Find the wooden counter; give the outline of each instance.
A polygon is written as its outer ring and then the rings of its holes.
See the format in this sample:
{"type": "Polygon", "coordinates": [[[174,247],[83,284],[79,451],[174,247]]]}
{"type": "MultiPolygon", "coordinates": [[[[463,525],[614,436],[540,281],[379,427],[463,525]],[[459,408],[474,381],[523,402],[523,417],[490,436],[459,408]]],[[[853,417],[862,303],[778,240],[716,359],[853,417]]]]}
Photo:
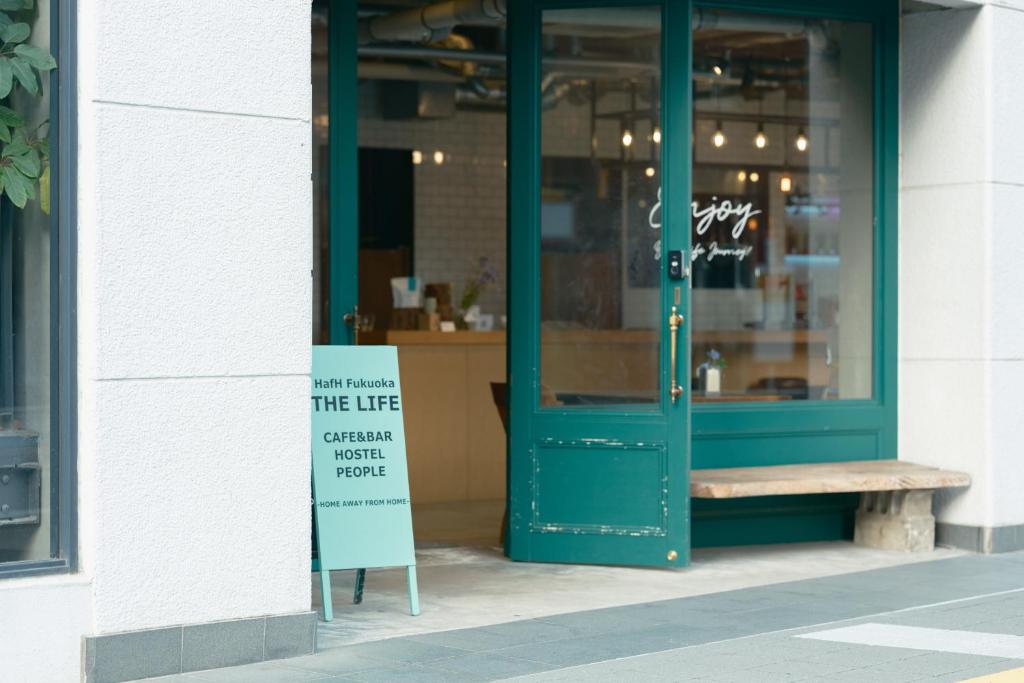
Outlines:
{"type": "MultiPolygon", "coordinates": [[[[361,345],[397,345],[403,393],[411,492],[413,503],[499,500],[505,497],[506,437],[490,390],[490,382],[506,382],[506,332],[384,330],[359,333],[361,345]]],[[[654,397],[659,375],[658,333],[653,330],[571,330],[543,330],[541,357],[543,383],[556,391],[582,394],[654,397]]],[[[825,331],[798,330],[737,330],[693,333],[694,344],[714,344],[725,351],[734,370],[725,373],[722,397],[693,396],[695,404],[734,400],[759,401],[785,400],[783,396],[746,396],[742,378],[750,374],[742,367],[748,360],[728,346],[758,345],[778,349],[781,357],[770,365],[779,376],[808,372],[808,354],[824,355],[825,331]]]]}
{"type": "Polygon", "coordinates": [[[504,345],[506,339],[504,331],[494,331],[480,332],[463,330],[452,332],[445,332],[422,330],[395,330],[360,332],[360,345],[393,345],[397,346],[414,345],[446,346],[455,345],[504,345]]]}
{"type": "Polygon", "coordinates": [[[411,496],[414,503],[498,500],[505,498],[506,452],[505,434],[491,393],[490,382],[506,382],[505,332],[374,331],[360,333],[360,344],[388,344],[397,346],[402,385],[411,496]]]}

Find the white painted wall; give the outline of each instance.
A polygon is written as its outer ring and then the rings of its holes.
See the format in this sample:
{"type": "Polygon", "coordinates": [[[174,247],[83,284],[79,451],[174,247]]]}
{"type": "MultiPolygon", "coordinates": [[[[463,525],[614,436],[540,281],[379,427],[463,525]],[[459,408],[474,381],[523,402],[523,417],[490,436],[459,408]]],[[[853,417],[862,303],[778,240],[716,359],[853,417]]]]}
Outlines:
{"type": "Polygon", "coordinates": [[[79,676],[81,635],[309,610],[309,438],[308,401],[311,319],[310,0],[255,0],[245,3],[182,3],[169,0],[82,0],[78,3],[80,52],[79,250],[79,449],[81,572],[74,577],[0,581],[0,680],[15,671],[19,681],[76,681],[79,676]]]}
{"type": "Polygon", "coordinates": [[[971,472],[974,482],[969,490],[944,496],[936,512],[940,521],[970,526],[991,527],[1024,524],[1024,423],[1020,388],[1024,385],[1024,272],[1018,264],[1024,249],[1019,220],[1024,213],[1024,140],[1020,130],[1024,94],[1018,86],[1024,70],[1024,2],[1003,2],[978,9],[952,10],[907,15],[902,22],[902,162],[900,244],[900,458],[971,472]]]}
{"type": "Polygon", "coordinates": [[[91,36],[82,53],[81,119],[87,128],[80,160],[80,394],[91,415],[79,454],[83,467],[83,517],[90,528],[82,565],[93,577],[95,633],[309,610],[309,443],[308,392],[311,279],[310,10],[309,0],[257,0],[245,3],[202,3],[186,9],[171,0],[91,0],[80,4],[82,33],[91,36]]]}

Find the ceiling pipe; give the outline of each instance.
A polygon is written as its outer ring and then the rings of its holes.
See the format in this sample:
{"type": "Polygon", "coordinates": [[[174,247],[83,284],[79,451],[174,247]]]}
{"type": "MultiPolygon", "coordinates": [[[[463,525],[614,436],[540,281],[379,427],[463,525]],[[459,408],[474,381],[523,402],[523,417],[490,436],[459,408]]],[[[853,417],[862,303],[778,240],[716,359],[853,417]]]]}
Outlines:
{"type": "Polygon", "coordinates": [[[399,59],[450,60],[459,60],[484,64],[504,65],[508,59],[504,53],[500,53],[444,48],[421,47],[402,45],[389,45],[387,46],[359,46],[358,51],[359,57],[367,57],[399,59]]]}
{"type": "Polygon", "coordinates": [[[457,25],[499,25],[505,22],[507,15],[507,0],[448,0],[411,9],[359,20],[359,43],[363,45],[374,42],[411,42],[425,44],[445,39],[457,25]]]}
{"type": "MultiPolygon", "coordinates": [[[[365,18],[359,20],[359,44],[364,45],[375,42],[408,42],[426,44],[444,39],[458,25],[498,26],[507,20],[508,0],[446,0],[423,6],[365,18]]],[[[711,29],[781,33],[787,35],[807,34],[813,47],[820,49],[826,40],[821,22],[809,19],[725,13],[706,9],[695,9],[692,18],[692,30],[699,31],[711,29]]],[[[580,12],[576,10],[549,10],[549,18],[556,24],[560,20],[573,25],[605,25],[656,30],[660,28],[660,14],[655,12],[632,12],[614,8],[604,10],[596,8],[589,12],[580,12]]]]}
{"type": "MultiPolygon", "coordinates": [[[[362,46],[358,48],[359,57],[371,57],[389,59],[458,60],[484,64],[503,65],[507,62],[507,55],[503,53],[486,52],[482,51],[400,45],[389,45],[385,46],[362,46]]],[[[545,68],[599,70],[651,71],[660,69],[660,64],[655,63],[619,60],[609,60],[566,57],[549,58],[545,57],[544,62],[545,68]]]]}

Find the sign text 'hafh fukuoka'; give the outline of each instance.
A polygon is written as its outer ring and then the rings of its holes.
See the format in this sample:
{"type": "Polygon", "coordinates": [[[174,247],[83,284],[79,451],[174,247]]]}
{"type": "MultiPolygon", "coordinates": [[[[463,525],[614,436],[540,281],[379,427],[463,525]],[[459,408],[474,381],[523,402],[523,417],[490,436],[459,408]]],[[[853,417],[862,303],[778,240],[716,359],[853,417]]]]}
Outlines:
{"type": "MultiPolygon", "coordinates": [[[[405,566],[409,568],[411,603],[415,590],[415,563],[405,438],[397,353],[392,346],[315,346],[313,352],[311,404],[313,485],[321,579],[327,578],[325,570],[405,566]]],[[[329,582],[325,588],[325,607],[329,590],[329,582]]],[[[419,605],[412,605],[415,614],[419,605]]]]}

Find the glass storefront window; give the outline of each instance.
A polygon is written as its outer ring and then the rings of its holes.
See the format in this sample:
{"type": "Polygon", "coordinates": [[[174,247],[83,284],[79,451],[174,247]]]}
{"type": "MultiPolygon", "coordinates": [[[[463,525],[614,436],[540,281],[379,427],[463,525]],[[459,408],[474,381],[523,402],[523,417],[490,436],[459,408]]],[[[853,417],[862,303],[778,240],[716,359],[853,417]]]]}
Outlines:
{"type": "Polygon", "coordinates": [[[656,6],[546,10],[543,14],[541,118],[541,308],[541,406],[571,406],[656,404],[659,398],[660,300],[660,262],[656,257],[657,237],[647,226],[661,174],[661,10],[656,6]]]}
{"type": "Polygon", "coordinates": [[[872,397],[873,270],[873,83],[872,32],[869,24],[703,10],[693,26],[694,63],[692,320],[694,401],[715,401],[864,399],[872,397]]]}
{"type": "MultiPolygon", "coordinates": [[[[56,251],[55,208],[50,201],[49,139],[54,128],[50,97],[52,69],[49,2],[37,2],[32,9],[4,12],[2,58],[16,68],[11,90],[0,93],[0,121],[9,139],[1,143],[0,178],[5,186],[0,204],[0,563],[49,560],[58,556],[56,483],[57,473],[55,352],[58,347],[55,324],[58,256],[56,251]]],[[[7,83],[0,79],[0,91],[11,82],[9,65],[7,83]]]]}

